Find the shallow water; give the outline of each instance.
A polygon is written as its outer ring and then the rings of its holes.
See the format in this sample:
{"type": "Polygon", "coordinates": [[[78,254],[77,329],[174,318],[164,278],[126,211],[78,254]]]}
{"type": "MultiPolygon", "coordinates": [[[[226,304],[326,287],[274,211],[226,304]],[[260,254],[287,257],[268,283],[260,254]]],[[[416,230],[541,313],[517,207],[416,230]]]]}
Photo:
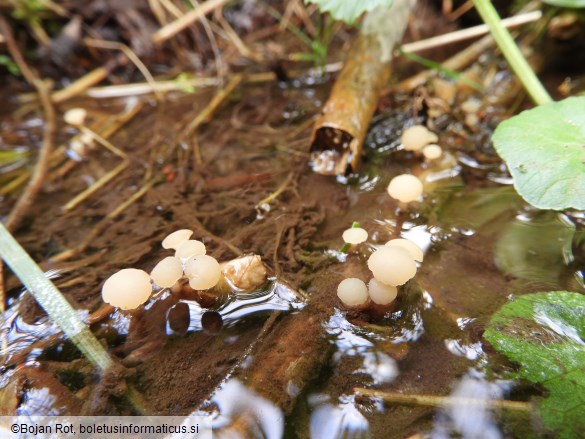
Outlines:
{"type": "MultiPolygon", "coordinates": [[[[312,174],[306,163],[311,120],[326,95],[326,87],[311,80],[291,86],[246,87],[199,135],[199,160],[191,139],[176,138],[184,118],[202,109],[211,92],[168,100],[165,114],[148,108],[111,140],[139,164],[70,213],[62,213],[61,206],[120,161],[100,147],[68,174],[53,181],[38,206],[39,213],[16,235],[40,263],[62,269],[56,282],[85,319],[100,307],[99,287],[114,270],[130,266],[149,270],[164,254],[159,243],[166,234],[178,228],[193,227],[215,257],[226,260],[233,256],[223,239],[247,253],[259,253],[271,270],[271,280],[261,291],[232,293],[211,305],[161,294],[139,315],[115,311],[91,326],[118,359],[131,360],[136,372],[130,380],[158,414],[186,414],[207,410],[217,415],[216,426],[227,435],[231,428],[243,436],[285,437],[406,437],[416,434],[432,437],[498,438],[540,430],[537,423],[488,410],[484,405],[436,407],[385,403],[379,398],[356,395],[354,388],[364,387],[388,392],[496,400],[512,398],[527,400],[541,391],[512,381],[508,374],[514,367],[495,354],[480,336],[491,314],[513,297],[537,291],[562,290],[585,292],[582,269],[582,217],[534,210],[520,201],[500,163],[461,146],[461,124],[450,114],[441,135],[447,156],[429,165],[401,150],[397,139],[403,127],[414,123],[408,97],[401,96],[395,108],[378,114],[367,138],[364,163],[358,174],[332,179],[312,174]],[[426,252],[416,277],[401,289],[394,308],[370,313],[344,310],[335,295],[336,286],[345,276],[367,279],[366,256],[392,236],[412,239],[426,252]],[[49,257],[79,244],[113,208],[133,194],[153,175],[159,176],[155,186],[67,264],[53,264],[49,257]],[[424,201],[411,204],[405,212],[388,198],[385,189],[392,176],[413,170],[427,183],[424,201]],[[356,221],[370,232],[369,242],[346,255],[340,254],[342,231],[356,221]],[[238,431],[247,413],[257,420],[238,431]],[[32,237],[40,230],[48,230],[40,240],[32,237]],[[164,173],[169,164],[174,177],[164,173]]],[[[40,342],[58,331],[20,292],[16,280],[7,280],[12,296],[2,321],[3,359],[2,397],[12,402],[6,406],[29,413],[42,406],[66,411],[67,401],[91,394],[96,381],[87,375],[80,385],[60,374],[54,387],[34,383],[18,389],[25,396],[14,401],[15,370],[29,378],[27,369],[53,376],[56,362],[67,368],[78,355],[62,339],[44,347],[40,342]]],[[[110,398],[105,409],[124,414],[135,412],[128,402],[110,398]]],[[[36,129],[34,117],[17,126],[23,133],[36,129]]],[[[473,132],[469,138],[483,139],[490,134],[473,132]]],[[[117,110],[125,106],[117,102],[110,107],[117,110]]],[[[7,212],[8,200],[3,200],[2,212],[7,212]]]]}

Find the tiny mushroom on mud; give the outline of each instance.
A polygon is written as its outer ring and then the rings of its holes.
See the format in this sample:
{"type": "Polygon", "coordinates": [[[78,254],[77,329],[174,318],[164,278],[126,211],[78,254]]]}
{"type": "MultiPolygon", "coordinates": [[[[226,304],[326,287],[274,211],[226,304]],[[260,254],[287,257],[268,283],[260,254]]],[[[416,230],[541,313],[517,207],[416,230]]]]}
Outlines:
{"type": "Polygon", "coordinates": [[[184,271],[189,280],[190,287],[196,290],[205,290],[214,287],[219,282],[221,275],[221,269],[217,260],[210,256],[201,254],[191,257],[186,261],[184,271]]]}
{"type": "Polygon", "coordinates": [[[155,284],[163,288],[171,288],[183,275],[183,270],[181,260],[176,257],[170,256],[161,260],[153,269],[150,275],[155,284]]]}
{"type": "Polygon", "coordinates": [[[424,257],[424,254],[422,250],[418,245],[411,241],[407,239],[401,238],[396,238],[398,239],[393,239],[387,242],[384,246],[393,247],[400,247],[406,250],[411,256],[415,261],[422,262],[424,257]]]}
{"type": "Polygon", "coordinates": [[[361,280],[357,278],[346,278],[338,284],[337,295],[345,307],[351,308],[360,307],[366,304],[369,298],[366,284],[361,280]]]}
{"type": "Polygon", "coordinates": [[[130,268],[119,271],[108,278],[105,282],[102,288],[102,297],[105,302],[125,310],[134,309],[146,302],[149,298],[152,292],[152,287],[149,274],[142,270],[130,268]]]}
{"type": "Polygon", "coordinates": [[[390,182],[387,189],[388,194],[393,198],[406,203],[413,201],[420,197],[423,191],[423,184],[416,176],[409,174],[402,174],[393,178],[390,182]]]}
{"type": "Polygon", "coordinates": [[[437,142],[438,136],[424,126],[422,125],[415,125],[405,129],[401,136],[401,142],[405,150],[410,151],[418,151],[422,149],[425,145],[432,143],[437,142]]]}
{"type": "Polygon", "coordinates": [[[368,233],[365,229],[358,227],[351,227],[343,232],[342,236],[345,243],[354,245],[359,244],[366,241],[368,237],[368,233]]]}
{"type": "Polygon", "coordinates": [[[83,125],[87,115],[87,111],[82,108],[74,108],[67,110],[64,114],[63,118],[66,123],[73,126],[79,126],[83,125]]]}
{"type": "Polygon", "coordinates": [[[435,144],[429,144],[422,149],[422,152],[425,158],[429,160],[434,160],[440,158],[442,154],[442,149],[439,145],[435,144]]]}
{"type": "Polygon", "coordinates": [[[172,249],[176,250],[178,246],[189,239],[193,235],[193,231],[188,229],[180,229],[168,235],[162,242],[162,247],[165,249],[172,249]]]}
{"type": "Polygon", "coordinates": [[[396,286],[387,285],[380,282],[373,277],[368,284],[368,290],[370,299],[376,304],[381,305],[387,305],[391,303],[396,299],[398,290],[396,286]]]}
{"type": "Polygon", "coordinates": [[[417,268],[414,260],[408,251],[403,248],[396,246],[383,246],[374,252],[369,258],[367,263],[369,268],[372,272],[376,280],[384,284],[392,286],[402,285],[412,278],[416,273],[417,268]]]}
{"type": "Polygon", "coordinates": [[[195,240],[187,240],[180,244],[176,249],[175,256],[182,259],[183,261],[191,257],[201,255],[206,255],[206,250],[205,245],[201,241],[195,240]]]}

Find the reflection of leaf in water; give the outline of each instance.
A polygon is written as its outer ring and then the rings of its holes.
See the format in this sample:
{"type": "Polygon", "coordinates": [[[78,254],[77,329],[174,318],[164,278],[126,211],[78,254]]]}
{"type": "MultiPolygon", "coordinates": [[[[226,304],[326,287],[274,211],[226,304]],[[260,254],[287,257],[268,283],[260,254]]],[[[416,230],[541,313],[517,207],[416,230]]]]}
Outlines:
{"type": "Polygon", "coordinates": [[[511,186],[504,187],[479,189],[472,192],[460,192],[452,196],[437,212],[440,223],[453,227],[477,229],[507,211],[511,211],[520,207],[524,203],[511,186]]]}
{"type": "Polygon", "coordinates": [[[531,220],[516,219],[506,225],[495,246],[495,262],[498,268],[505,273],[519,278],[553,285],[557,285],[559,276],[565,265],[565,261],[572,259],[571,244],[575,230],[574,225],[566,221],[560,216],[551,212],[547,212],[531,220]]]}
{"type": "Polygon", "coordinates": [[[504,306],[492,317],[484,336],[497,350],[513,361],[521,365],[519,373],[520,377],[532,382],[542,384],[550,393],[540,406],[540,414],[544,425],[558,433],[558,437],[564,438],[585,437],[585,296],[580,294],[560,291],[524,295],[504,306]]]}

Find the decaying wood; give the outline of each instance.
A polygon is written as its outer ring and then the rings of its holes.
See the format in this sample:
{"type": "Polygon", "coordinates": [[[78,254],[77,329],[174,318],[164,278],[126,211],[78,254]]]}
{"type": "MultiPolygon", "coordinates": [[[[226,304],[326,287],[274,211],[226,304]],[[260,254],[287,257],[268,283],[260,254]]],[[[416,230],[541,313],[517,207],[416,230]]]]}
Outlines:
{"type": "Polygon", "coordinates": [[[363,142],[371,119],[375,111],[379,97],[390,76],[390,63],[394,46],[401,40],[410,11],[411,0],[395,1],[393,6],[390,10],[377,9],[369,13],[365,18],[362,29],[354,43],[341,72],[322,111],[322,115],[317,121],[313,132],[310,146],[312,167],[315,172],[327,175],[340,175],[356,170],[359,163],[363,142]]]}

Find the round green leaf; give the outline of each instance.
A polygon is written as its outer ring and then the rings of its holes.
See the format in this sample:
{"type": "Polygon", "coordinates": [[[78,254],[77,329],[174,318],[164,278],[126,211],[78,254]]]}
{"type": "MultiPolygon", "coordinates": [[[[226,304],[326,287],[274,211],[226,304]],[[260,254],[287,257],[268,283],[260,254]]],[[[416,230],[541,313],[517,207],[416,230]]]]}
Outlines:
{"type": "Polygon", "coordinates": [[[568,208],[585,209],[585,97],[572,97],[561,101],[543,105],[521,113],[501,123],[495,131],[492,139],[497,152],[505,161],[514,179],[514,185],[519,194],[528,202],[537,208],[561,210],[568,208]]]}
{"type": "Polygon", "coordinates": [[[585,387],[585,295],[563,291],[553,291],[522,296],[505,305],[493,315],[484,334],[485,339],[489,341],[496,350],[520,365],[519,376],[531,382],[541,384],[547,391],[547,395],[542,401],[539,412],[544,425],[555,433],[554,437],[568,439],[585,437],[585,387]]]}

